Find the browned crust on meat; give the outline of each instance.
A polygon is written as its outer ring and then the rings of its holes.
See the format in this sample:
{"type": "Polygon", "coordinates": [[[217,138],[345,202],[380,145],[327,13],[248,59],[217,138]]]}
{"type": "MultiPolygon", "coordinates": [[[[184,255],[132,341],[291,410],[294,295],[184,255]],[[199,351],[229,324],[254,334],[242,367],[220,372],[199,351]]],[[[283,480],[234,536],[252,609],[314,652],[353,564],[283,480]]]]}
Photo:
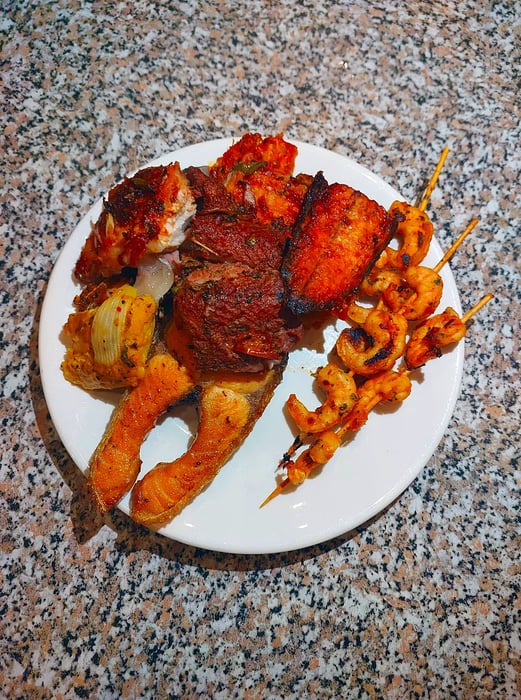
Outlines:
{"type": "Polygon", "coordinates": [[[98,219],[93,225],[91,232],[82,250],[74,270],[77,277],[84,282],[94,281],[120,273],[126,267],[136,267],[152,245],[157,242],[178,210],[183,208],[185,197],[191,197],[188,182],[182,172],[178,163],[169,165],[148,167],[127,178],[111,189],[103,203],[102,211],[98,219]]]}
{"type": "Polygon", "coordinates": [[[282,268],[282,273],[288,289],[287,305],[294,313],[304,313],[316,310],[333,309],[341,306],[343,301],[360,283],[365,273],[387,244],[392,234],[392,219],[383,207],[360,192],[344,184],[329,185],[322,174],[318,172],[309,191],[293,233],[288,252],[282,268]]]}

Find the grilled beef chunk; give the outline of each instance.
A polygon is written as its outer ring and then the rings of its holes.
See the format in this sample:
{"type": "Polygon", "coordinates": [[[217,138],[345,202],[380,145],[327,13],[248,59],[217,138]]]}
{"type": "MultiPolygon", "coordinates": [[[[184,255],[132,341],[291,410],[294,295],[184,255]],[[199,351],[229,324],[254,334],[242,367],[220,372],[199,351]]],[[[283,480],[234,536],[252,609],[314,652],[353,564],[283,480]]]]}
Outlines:
{"type": "Polygon", "coordinates": [[[276,229],[269,225],[260,224],[254,219],[246,215],[230,215],[218,213],[211,214],[198,214],[194,217],[189,233],[189,237],[182,247],[181,252],[202,260],[221,262],[227,261],[243,263],[257,269],[268,267],[274,269],[280,269],[286,236],[279,233],[276,229]]]}
{"type": "Polygon", "coordinates": [[[188,168],[185,172],[197,203],[197,212],[191,222],[187,238],[181,248],[181,255],[203,261],[220,262],[226,261],[243,263],[257,269],[267,267],[280,270],[286,237],[286,230],[282,231],[281,227],[259,222],[252,210],[246,211],[239,208],[225,188],[224,184],[197,168],[188,168]]]}
{"type": "Polygon", "coordinates": [[[289,319],[284,317],[283,305],[284,291],[282,280],[278,271],[267,269],[257,270],[240,263],[214,263],[195,269],[186,276],[175,298],[175,318],[177,326],[188,334],[198,366],[203,371],[231,370],[237,372],[256,372],[273,363],[282,363],[301,335],[301,328],[289,319]]]}
{"type": "Polygon", "coordinates": [[[197,205],[197,211],[201,213],[220,212],[236,212],[237,208],[232,197],[221,182],[211,177],[200,168],[194,167],[188,167],[183,171],[188,181],[197,205]]]}

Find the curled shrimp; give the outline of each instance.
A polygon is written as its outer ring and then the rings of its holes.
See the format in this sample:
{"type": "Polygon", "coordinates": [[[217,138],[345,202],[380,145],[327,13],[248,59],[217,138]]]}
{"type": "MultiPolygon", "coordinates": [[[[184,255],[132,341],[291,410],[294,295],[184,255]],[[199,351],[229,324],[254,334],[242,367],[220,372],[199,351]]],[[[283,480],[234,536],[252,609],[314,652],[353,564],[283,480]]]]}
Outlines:
{"type": "Polygon", "coordinates": [[[327,395],[326,401],[314,411],[309,411],[294,393],[289,396],[286,405],[292,418],[301,432],[306,433],[318,433],[334,426],[341,422],[343,416],[352,408],[357,397],[357,391],[355,382],[351,373],[347,373],[336,365],[330,363],[320,368],[317,373],[317,382],[327,395]]]}
{"type": "Polygon", "coordinates": [[[440,302],[443,290],[443,281],[440,275],[434,269],[423,266],[413,266],[404,271],[402,283],[397,284],[393,281],[385,288],[382,294],[383,301],[392,311],[400,314],[409,321],[422,320],[433,314],[440,302]]]}
{"type": "Polygon", "coordinates": [[[352,410],[346,418],[338,434],[340,438],[345,432],[358,430],[366,423],[370,411],[379,403],[384,401],[403,402],[409,395],[412,388],[411,380],[406,372],[387,370],[367,379],[359,390],[359,398],[352,410]]]}
{"type": "Polygon", "coordinates": [[[336,431],[329,429],[318,435],[313,443],[294,460],[290,459],[283,460],[287,475],[260,505],[263,507],[279,494],[289,485],[297,486],[307,479],[310,474],[315,468],[324,464],[332,458],[335,452],[340,445],[346,432],[355,431],[362,427],[368,419],[369,412],[381,401],[404,401],[411,392],[412,385],[407,373],[394,371],[385,371],[366,380],[360,390],[358,398],[351,409],[344,417],[341,426],[336,431]]]}
{"type": "Polygon", "coordinates": [[[411,266],[419,265],[428,252],[433,235],[433,225],[425,211],[406,202],[394,201],[389,210],[390,215],[398,220],[396,234],[401,243],[397,250],[388,246],[384,251],[380,264],[399,270],[404,270],[411,266]]]}
{"type": "Polygon", "coordinates": [[[337,353],[344,364],[349,370],[358,375],[367,376],[386,370],[391,369],[397,359],[403,355],[408,327],[407,321],[403,316],[393,313],[386,309],[377,307],[371,310],[362,326],[344,329],[337,340],[336,347],[337,353]]]}
{"type": "Polygon", "coordinates": [[[381,295],[392,285],[398,286],[402,282],[402,278],[399,272],[390,269],[386,267],[374,266],[370,272],[362,281],[359,287],[361,293],[371,297],[376,297],[381,295]]]}
{"type": "Polygon", "coordinates": [[[430,360],[441,356],[442,352],[441,348],[450,344],[459,342],[466,334],[466,325],[453,308],[447,307],[444,312],[428,318],[415,328],[405,349],[405,362],[407,367],[412,370],[420,367],[430,360]]]}
{"type": "Polygon", "coordinates": [[[289,483],[296,486],[302,483],[309,475],[312,470],[330,460],[341,443],[340,437],[332,430],[325,430],[317,439],[313,444],[302,453],[298,457],[295,461],[289,461],[287,464],[287,476],[289,483]]]}
{"type": "Polygon", "coordinates": [[[340,429],[336,431],[327,430],[320,434],[314,442],[294,460],[286,461],[287,481],[283,482],[284,486],[290,483],[295,486],[302,483],[314,469],[330,460],[342,442],[343,435],[349,431],[355,431],[361,428],[365,423],[371,410],[379,403],[385,401],[403,401],[409,396],[412,387],[410,379],[406,373],[393,371],[385,371],[367,380],[361,388],[359,398],[345,418],[340,429]]]}
{"type": "Polygon", "coordinates": [[[373,311],[374,307],[370,306],[369,307],[363,306],[358,303],[353,299],[345,308],[344,320],[350,321],[354,323],[359,325],[363,325],[366,321],[369,314],[373,311]]]}

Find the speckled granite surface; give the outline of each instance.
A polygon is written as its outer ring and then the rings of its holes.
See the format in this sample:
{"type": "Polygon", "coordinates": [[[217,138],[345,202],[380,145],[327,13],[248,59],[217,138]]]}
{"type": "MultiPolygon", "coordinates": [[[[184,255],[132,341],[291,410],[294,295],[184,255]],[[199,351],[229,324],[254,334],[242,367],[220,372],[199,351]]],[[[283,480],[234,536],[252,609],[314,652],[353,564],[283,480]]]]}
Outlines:
{"type": "Polygon", "coordinates": [[[0,695],[11,698],[467,698],[521,698],[521,590],[519,470],[520,207],[520,6],[518,2],[278,2],[68,2],[8,2],[2,6],[1,215],[1,510],[0,695]],[[426,167],[446,144],[452,149],[444,189],[434,193],[432,210],[442,245],[474,215],[482,223],[451,264],[464,302],[492,289],[496,299],[475,320],[469,340],[461,395],[445,437],[422,473],[397,501],[361,529],[322,545],[284,555],[236,556],[192,549],[144,531],[118,512],[103,519],[91,511],[81,475],[68,457],[50,421],[40,385],[37,347],[40,307],[53,262],[80,217],[116,178],[166,151],[195,142],[249,131],[286,134],[351,156],[385,178],[408,198],[414,197],[426,167]]]}

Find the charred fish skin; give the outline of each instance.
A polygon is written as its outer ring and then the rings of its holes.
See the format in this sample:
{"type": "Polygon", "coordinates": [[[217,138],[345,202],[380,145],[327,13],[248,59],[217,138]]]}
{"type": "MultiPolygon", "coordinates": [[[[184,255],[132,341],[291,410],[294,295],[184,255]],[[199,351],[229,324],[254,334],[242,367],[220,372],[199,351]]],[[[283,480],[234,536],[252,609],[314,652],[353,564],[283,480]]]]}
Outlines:
{"type": "Polygon", "coordinates": [[[322,172],[318,172],[308,192],[290,239],[282,268],[282,274],[287,290],[286,304],[293,313],[303,314],[319,310],[333,310],[340,307],[348,295],[358,287],[367,271],[385,248],[393,234],[393,219],[382,206],[362,193],[347,185],[337,183],[329,185],[322,172]]]}

